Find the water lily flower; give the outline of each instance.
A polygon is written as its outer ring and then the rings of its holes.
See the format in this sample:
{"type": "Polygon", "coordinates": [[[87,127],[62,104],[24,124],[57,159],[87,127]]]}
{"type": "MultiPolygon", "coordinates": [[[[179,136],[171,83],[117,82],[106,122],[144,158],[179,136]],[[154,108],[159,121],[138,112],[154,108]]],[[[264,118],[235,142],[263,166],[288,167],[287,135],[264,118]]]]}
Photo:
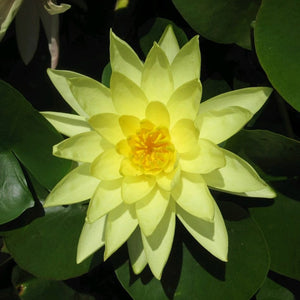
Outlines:
{"type": "Polygon", "coordinates": [[[273,198],[275,194],[248,163],[233,153],[222,148],[218,145],[239,131],[264,104],[272,90],[267,87],[246,88],[222,94],[200,104],[202,89],[200,81],[200,54],[198,36],[194,37],[180,49],[172,28],[168,25],[158,44],[154,44],[143,63],[129,45],[111,32],[110,39],[110,59],[112,70],[110,88],[88,77],[69,71],[47,70],[51,80],[63,97],[78,115],[55,112],[43,112],[44,116],[62,133],[70,137],[53,147],[54,155],[79,162],[79,166],[66,175],[53,189],[46,200],[45,206],[67,205],[90,199],[85,223],[78,243],[77,262],[79,263],[105,245],[104,259],[108,258],[127,241],[129,256],[133,270],[137,275],[148,264],[155,277],[160,279],[171,250],[175,230],[176,216],[195,239],[214,256],[223,261],[227,261],[228,243],[227,233],[221,213],[208,188],[245,196],[273,198]]]}
{"type": "Polygon", "coordinates": [[[16,30],[18,49],[25,64],[28,64],[32,59],[37,47],[39,35],[39,29],[40,17],[48,40],[48,45],[51,58],[51,68],[55,68],[58,62],[59,54],[58,36],[59,22],[58,14],[62,13],[69,9],[71,5],[65,4],[56,5],[55,0],[1,0],[0,7],[0,42],[5,34],[7,29],[14,18],[16,17],[16,30]]]}

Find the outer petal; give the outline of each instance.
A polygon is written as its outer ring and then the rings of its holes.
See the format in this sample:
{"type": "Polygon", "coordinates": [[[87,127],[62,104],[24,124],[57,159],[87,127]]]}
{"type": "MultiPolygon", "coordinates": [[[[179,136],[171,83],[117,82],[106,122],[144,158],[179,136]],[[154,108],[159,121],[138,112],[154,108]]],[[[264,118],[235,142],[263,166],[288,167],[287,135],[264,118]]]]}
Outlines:
{"type": "Polygon", "coordinates": [[[130,260],[132,267],[134,273],[137,274],[141,273],[147,264],[147,260],[143,246],[141,235],[139,228],[136,228],[136,229],[132,234],[128,240],[127,243],[129,255],[130,260]]]}
{"type": "Polygon", "coordinates": [[[180,158],[180,165],[183,171],[192,173],[201,174],[205,174],[210,172],[214,170],[225,166],[226,161],[225,160],[224,154],[222,149],[208,140],[199,139],[198,143],[190,153],[182,154],[180,158]]]}
{"type": "Polygon", "coordinates": [[[141,82],[141,76],[143,65],[137,55],[131,47],[124,41],[119,38],[111,31],[110,34],[110,60],[113,73],[114,72],[118,72],[124,75],[133,81],[139,86],[141,82]]]}
{"type": "Polygon", "coordinates": [[[137,85],[131,80],[125,76],[120,73],[113,72],[111,77],[110,88],[111,86],[112,96],[113,102],[117,112],[121,115],[132,115],[140,118],[144,118],[144,114],[146,106],[148,101],[144,93],[138,85],[137,85]]]}
{"type": "Polygon", "coordinates": [[[171,136],[172,142],[179,153],[183,153],[192,151],[197,147],[198,141],[199,131],[195,128],[194,123],[192,120],[188,119],[180,119],[175,125],[172,129],[171,132],[171,136]]]}
{"type": "Polygon", "coordinates": [[[170,64],[171,64],[174,58],[180,50],[177,39],[174,33],[173,29],[171,25],[168,25],[164,31],[158,43],[159,44],[161,49],[165,52],[170,64]]]}
{"type": "Polygon", "coordinates": [[[227,192],[232,192],[239,193],[250,192],[265,189],[267,185],[259,176],[256,172],[246,161],[242,159],[238,156],[231,152],[223,149],[226,161],[226,165],[222,168],[218,169],[207,174],[203,175],[206,182],[210,187],[227,192]]]}
{"type": "Polygon", "coordinates": [[[169,202],[170,194],[169,192],[161,191],[157,188],[154,188],[151,193],[147,195],[147,196],[136,203],[136,212],[140,227],[144,235],[148,236],[151,235],[158,225],[162,218],[165,212],[169,202]]]}
{"type": "Polygon", "coordinates": [[[204,113],[199,114],[196,120],[196,125],[200,132],[200,138],[206,139],[211,141],[216,144],[218,144],[226,140],[243,128],[243,127],[251,118],[253,114],[249,111],[240,107],[229,107],[224,109],[216,111],[208,111],[204,113]]]}
{"type": "Polygon", "coordinates": [[[270,95],[272,91],[272,89],[268,87],[250,87],[252,88],[247,88],[236,90],[219,95],[208,100],[200,104],[199,113],[202,113],[213,110],[222,110],[222,109],[234,106],[238,106],[248,110],[254,115],[262,106],[266,101],[270,95]]]}
{"type": "Polygon", "coordinates": [[[39,30],[40,26],[39,19],[39,13],[37,3],[33,0],[27,0],[22,3],[19,9],[18,13],[16,17],[16,32],[17,42],[20,54],[23,60],[26,65],[31,61],[37,48],[39,37],[39,30]]]}
{"type": "Polygon", "coordinates": [[[200,37],[196,36],[193,38],[181,48],[179,52],[174,59],[171,65],[171,68],[174,81],[174,87],[175,89],[180,86],[187,82],[195,79],[199,79],[200,75],[200,69],[201,61],[199,45],[199,38],[200,37]]]}
{"type": "Polygon", "coordinates": [[[148,106],[147,107],[145,114],[147,119],[157,126],[161,126],[169,128],[170,124],[170,119],[168,111],[165,105],[160,102],[156,101],[154,102],[150,102],[148,106]]]}
{"type": "Polygon", "coordinates": [[[147,56],[143,69],[141,86],[147,97],[149,101],[159,101],[166,104],[170,97],[173,91],[173,81],[171,73],[170,68],[169,62],[167,57],[163,50],[158,46],[155,42],[153,46],[147,56]]]}
{"type": "Polygon", "coordinates": [[[83,201],[91,198],[95,190],[99,183],[99,180],[94,177],[90,175],[89,169],[91,164],[84,163],[70,172],[56,185],[48,196],[44,204],[44,207],[63,205],[71,204],[83,201]]]}
{"type": "Polygon", "coordinates": [[[175,124],[178,120],[183,119],[188,119],[195,120],[199,108],[202,92],[202,86],[198,78],[188,82],[184,84],[175,90],[167,104],[168,110],[170,114],[172,124],[175,124]]]}
{"type": "Polygon", "coordinates": [[[85,132],[72,137],[65,140],[58,144],[53,147],[53,154],[56,156],[77,161],[83,162],[87,162],[91,163],[94,159],[104,151],[106,141],[101,138],[99,134],[94,131],[85,132]]]}
{"type": "Polygon", "coordinates": [[[87,115],[91,116],[96,115],[102,113],[116,113],[112,102],[110,89],[105,86],[99,82],[93,79],[82,75],[79,77],[68,78],[67,82],[74,97],[77,101],[81,108],[85,111],[87,115]]]}
{"type": "Polygon", "coordinates": [[[174,188],[172,192],[172,196],[181,207],[186,211],[192,215],[210,222],[213,220],[215,211],[214,206],[214,200],[210,193],[204,180],[202,176],[198,174],[186,174],[182,174],[180,182],[174,188]]]}
{"type": "Polygon", "coordinates": [[[65,135],[70,137],[84,132],[88,132],[92,130],[90,126],[84,117],[72,114],[63,113],[57,112],[52,112],[46,111],[48,112],[41,112],[41,113],[56,129],[56,130],[65,135]]]}
{"type": "Polygon", "coordinates": [[[111,148],[106,150],[95,159],[91,165],[91,174],[96,177],[102,180],[112,180],[117,179],[121,177],[120,170],[120,165],[123,158],[122,156],[118,154],[114,148],[111,148]]]}
{"type": "Polygon", "coordinates": [[[137,226],[138,222],[134,210],[134,208],[126,204],[122,204],[116,208],[108,214],[106,223],[105,236],[105,246],[104,261],[119,248],[130,236],[137,226]]]}
{"type": "Polygon", "coordinates": [[[84,77],[84,76],[78,73],[73,72],[69,71],[57,70],[51,69],[47,69],[48,76],[49,76],[52,82],[61,95],[68,104],[80,115],[84,117],[88,117],[88,115],[81,107],[75,98],[70,88],[68,80],[71,78],[80,78],[84,77]]]}
{"type": "Polygon", "coordinates": [[[1,17],[0,22],[0,42],[4,36],[6,31],[13,19],[17,13],[19,9],[21,4],[22,4],[23,0],[13,0],[15,1],[7,0],[2,0],[0,4],[0,13],[1,17]]]}
{"type": "Polygon", "coordinates": [[[151,176],[140,176],[134,177],[126,176],[128,177],[124,177],[122,184],[122,197],[124,202],[130,204],[135,202],[145,197],[151,192],[155,185],[156,184],[155,177],[151,176]]]}
{"type": "Polygon", "coordinates": [[[168,259],[171,250],[174,237],[175,229],[175,206],[173,201],[170,201],[167,209],[165,214],[153,234],[147,237],[142,232],[142,239],[148,263],[153,274],[157,279],[161,279],[162,272],[165,265],[168,259]]]}
{"type": "Polygon", "coordinates": [[[78,264],[82,262],[82,261],[102,247],[104,244],[104,231],[105,227],[106,215],[98,220],[92,223],[89,223],[85,222],[79,239],[77,250],[77,254],[76,263],[78,264]]]}
{"type": "Polygon", "coordinates": [[[213,222],[207,222],[193,216],[188,213],[184,210],[179,207],[177,209],[177,215],[181,222],[195,239],[205,248],[213,255],[223,261],[227,261],[228,247],[228,237],[226,228],[224,222],[223,218],[216,203],[215,204],[215,214],[213,222]]]}
{"type": "Polygon", "coordinates": [[[121,190],[121,179],[116,179],[118,180],[102,181],[100,182],[95,192],[90,201],[87,213],[87,222],[91,223],[102,217],[122,203],[121,190]]]}
{"type": "Polygon", "coordinates": [[[266,187],[260,190],[252,191],[241,193],[231,193],[234,194],[245,197],[249,197],[264,198],[274,198],[276,197],[276,193],[275,192],[271,187],[267,186],[266,187]]]}
{"type": "Polygon", "coordinates": [[[124,136],[119,123],[119,116],[115,114],[109,113],[103,113],[105,114],[101,114],[94,116],[90,119],[89,120],[89,124],[102,136],[107,140],[113,144],[117,144],[120,140],[124,139],[124,136]]]}

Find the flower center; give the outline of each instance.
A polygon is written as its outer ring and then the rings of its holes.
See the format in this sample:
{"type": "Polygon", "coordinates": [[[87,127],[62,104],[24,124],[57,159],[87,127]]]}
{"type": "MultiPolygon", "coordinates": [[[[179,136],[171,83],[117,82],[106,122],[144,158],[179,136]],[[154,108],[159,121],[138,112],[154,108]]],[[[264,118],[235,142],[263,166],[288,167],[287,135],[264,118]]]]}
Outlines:
{"type": "Polygon", "coordinates": [[[135,135],[128,137],[127,141],[129,146],[131,149],[131,153],[130,157],[131,161],[137,168],[141,170],[146,174],[150,174],[154,175],[160,173],[161,171],[170,172],[173,168],[175,161],[175,149],[171,141],[168,129],[164,127],[155,127],[152,123],[146,120],[140,122],[140,128],[135,135]]]}

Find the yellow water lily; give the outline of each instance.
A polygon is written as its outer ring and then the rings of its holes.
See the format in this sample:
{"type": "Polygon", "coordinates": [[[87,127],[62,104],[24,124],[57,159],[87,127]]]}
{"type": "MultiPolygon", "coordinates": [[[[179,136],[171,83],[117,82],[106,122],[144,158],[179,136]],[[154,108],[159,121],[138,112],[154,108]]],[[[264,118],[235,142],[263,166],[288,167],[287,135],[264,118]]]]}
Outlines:
{"type": "Polygon", "coordinates": [[[90,199],[85,223],[78,243],[77,262],[79,263],[105,245],[104,260],[110,256],[127,241],[129,256],[133,270],[137,275],[148,264],[155,277],[160,279],[171,250],[175,230],[176,216],[195,239],[213,255],[223,261],[227,261],[228,243],[227,233],[221,213],[208,188],[240,195],[271,198],[276,195],[248,163],[233,153],[217,146],[242,128],[266,101],[272,90],[267,87],[245,88],[220,95],[200,104],[202,89],[200,81],[200,54],[198,36],[194,37],[180,49],[171,26],[168,26],[159,42],[154,44],[143,63],[128,44],[111,32],[110,39],[110,59],[112,70],[110,89],[90,78],[70,71],[49,70],[48,74],[59,92],[78,115],[44,111],[44,116],[62,133],[70,137],[53,147],[54,155],[79,162],[79,166],[64,177],[51,192],[45,202],[45,206],[67,205],[90,199]]]}

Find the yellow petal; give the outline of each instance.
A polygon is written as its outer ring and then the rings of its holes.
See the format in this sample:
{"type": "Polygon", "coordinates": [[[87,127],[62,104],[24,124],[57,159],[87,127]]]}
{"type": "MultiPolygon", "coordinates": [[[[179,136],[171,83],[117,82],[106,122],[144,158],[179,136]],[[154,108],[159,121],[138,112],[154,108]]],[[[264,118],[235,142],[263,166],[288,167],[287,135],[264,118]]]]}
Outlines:
{"type": "Polygon", "coordinates": [[[149,104],[146,109],[145,115],[147,120],[151,121],[151,122],[157,126],[161,126],[169,128],[170,123],[170,119],[168,111],[166,107],[163,103],[156,101],[150,103],[149,104]]]}
{"type": "Polygon", "coordinates": [[[171,73],[170,68],[169,62],[167,57],[163,50],[158,46],[155,42],[153,46],[147,56],[143,69],[141,86],[147,97],[149,101],[159,101],[166,104],[170,97],[173,91],[173,81],[171,73]]]}
{"type": "Polygon", "coordinates": [[[245,197],[265,198],[274,198],[277,196],[275,192],[270,186],[266,186],[266,187],[260,190],[252,191],[241,193],[231,193],[233,194],[245,197]]]}
{"type": "Polygon", "coordinates": [[[200,132],[200,138],[206,139],[211,141],[216,144],[218,144],[226,140],[243,128],[243,126],[252,118],[252,113],[249,111],[240,107],[229,107],[224,109],[216,111],[211,110],[204,113],[200,113],[197,117],[196,121],[196,125],[200,132]]]}
{"type": "Polygon", "coordinates": [[[151,176],[139,176],[135,177],[127,176],[128,177],[124,177],[122,184],[122,197],[124,202],[128,204],[134,203],[135,202],[141,199],[146,196],[151,192],[155,185],[156,184],[155,177],[151,176]]]}
{"type": "Polygon", "coordinates": [[[151,270],[154,276],[159,280],[161,279],[162,272],[165,265],[168,259],[171,250],[174,237],[175,229],[175,206],[173,201],[169,201],[169,205],[166,210],[165,214],[153,234],[149,236],[145,236],[142,232],[142,239],[148,263],[151,270]]]}
{"type": "Polygon", "coordinates": [[[110,89],[109,89],[99,82],[93,79],[86,76],[81,75],[81,77],[70,78],[67,80],[69,84],[70,89],[74,96],[77,101],[83,110],[90,116],[102,113],[116,113],[112,102],[110,89]]]}
{"type": "Polygon", "coordinates": [[[87,162],[91,163],[94,159],[104,151],[105,147],[105,143],[108,143],[100,137],[99,134],[94,131],[89,131],[91,132],[86,132],[76,135],[65,140],[58,144],[53,147],[53,155],[63,158],[74,160],[74,161],[87,162]],[[104,143],[104,146],[100,145],[104,143]]]}
{"type": "Polygon", "coordinates": [[[67,103],[80,115],[84,117],[88,117],[88,115],[82,108],[77,101],[72,92],[70,88],[69,81],[67,81],[71,78],[80,78],[85,77],[82,75],[74,72],[61,70],[47,69],[47,72],[49,77],[56,88],[67,103]]]}
{"type": "Polygon", "coordinates": [[[207,174],[203,175],[206,182],[210,187],[227,192],[241,193],[259,190],[265,189],[267,185],[259,176],[253,168],[244,160],[238,156],[231,152],[224,149],[221,149],[224,153],[226,161],[226,165],[222,168],[218,169],[207,174]]]}
{"type": "Polygon", "coordinates": [[[137,130],[140,128],[140,120],[137,118],[133,116],[124,115],[119,118],[119,123],[121,128],[124,135],[125,136],[127,137],[131,135],[135,135],[137,130]]]}
{"type": "Polygon", "coordinates": [[[104,232],[105,226],[106,216],[105,216],[92,223],[87,223],[86,221],[82,229],[77,248],[77,254],[76,263],[78,264],[80,263],[88,257],[99,249],[104,245],[104,232]]]}
{"type": "Polygon", "coordinates": [[[101,114],[94,116],[90,119],[89,120],[89,124],[102,136],[106,139],[113,144],[117,144],[120,140],[124,139],[124,136],[120,127],[119,122],[119,116],[115,114],[109,113],[104,113],[106,114],[101,114]]]}
{"type": "Polygon", "coordinates": [[[64,113],[47,111],[45,112],[41,112],[42,115],[54,126],[57,131],[65,135],[70,137],[81,133],[90,131],[92,130],[88,122],[87,122],[85,117],[80,116],[73,114],[64,113]]]}
{"type": "Polygon", "coordinates": [[[250,111],[254,115],[262,106],[266,101],[270,95],[272,91],[272,89],[268,87],[252,87],[236,90],[219,95],[208,100],[200,104],[199,113],[202,113],[213,110],[222,110],[222,109],[234,106],[238,106],[250,111]]]}
{"type": "Polygon", "coordinates": [[[163,217],[169,202],[170,194],[169,192],[161,191],[157,188],[154,188],[148,195],[136,203],[136,212],[140,227],[144,235],[148,236],[152,234],[157,227],[162,218],[163,217]]]}
{"type": "Polygon", "coordinates": [[[131,47],[124,41],[119,38],[111,31],[110,34],[110,61],[113,72],[118,72],[124,75],[130,79],[138,85],[140,85],[141,81],[141,76],[143,65],[137,55],[131,47]]]}
{"type": "Polygon", "coordinates": [[[220,147],[207,140],[199,139],[198,143],[190,153],[182,154],[180,158],[180,165],[182,170],[188,172],[192,173],[205,174],[210,172],[214,170],[225,166],[225,159],[223,151],[220,147]]]}
{"type": "Polygon", "coordinates": [[[126,158],[124,158],[121,163],[120,170],[120,174],[121,172],[122,176],[133,176],[133,177],[142,175],[143,174],[141,170],[137,169],[136,166],[133,165],[130,159],[126,158]]]}
{"type": "Polygon", "coordinates": [[[164,31],[158,43],[160,46],[160,47],[165,53],[168,58],[170,64],[171,64],[175,56],[176,56],[180,49],[178,43],[178,42],[173,30],[172,25],[168,25],[164,31]]]}
{"type": "Polygon", "coordinates": [[[173,170],[173,171],[169,173],[165,173],[163,172],[156,176],[156,180],[159,187],[166,191],[171,191],[177,184],[179,182],[181,171],[179,167],[178,167],[173,170]]]}
{"type": "Polygon", "coordinates": [[[199,79],[200,75],[200,69],[201,61],[199,45],[199,38],[200,37],[196,36],[187,43],[182,47],[174,59],[171,65],[171,68],[174,81],[174,87],[175,89],[180,86],[187,82],[195,79],[199,79]]]}
{"type": "Polygon", "coordinates": [[[84,163],[67,174],[53,189],[46,199],[43,207],[46,207],[71,204],[81,202],[91,198],[95,190],[99,183],[99,180],[94,177],[90,175],[90,164],[84,163]]]}
{"type": "Polygon", "coordinates": [[[187,82],[175,90],[167,104],[168,111],[169,111],[172,124],[175,124],[178,120],[183,119],[188,119],[195,120],[199,108],[202,92],[202,86],[198,78],[188,82],[187,82]]]}
{"type": "Polygon", "coordinates": [[[144,118],[144,114],[146,106],[148,101],[144,93],[138,85],[128,78],[121,74],[113,71],[111,78],[110,84],[112,95],[113,102],[117,112],[122,115],[132,115],[140,118],[144,118]]]}
{"type": "Polygon", "coordinates": [[[91,223],[102,217],[122,203],[121,190],[121,178],[116,180],[109,180],[101,181],[98,186],[95,192],[90,201],[87,212],[87,221],[91,223]]]}
{"type": "Polygon", "coordinates": [[[205,220],[210,222],[213,220],[215,211],[214,206],[214,200],[210,193],[206,184],[202,176],[198,174],[194,174],[182,173],[181,179],[179,183],[175,186],[172,192],[173,197],[180,206],[186,211],[194,216],[205,220]]]}
{"type": "Polygon", "coordinates": [[[128,240],[127,243],[129,255],[130,260],[133,271],[136,274],[140,274],[143,270],[147,264],[147,261],[145,253],[142,242],[141,235],[139,228],[138,229],[137,227],[128,240]]]}
{"type": "Polygon", "coordinates": [[[192,120],[188,119],[181,119],[175,124],[171,131],[171,140],[174,145],[176,150],[180,153],[190,152],[190,151],[194,150],[198,143],[198,139],[199,133],[197,129],[195,128],[194,123],[192,120]]]}
{"type": "Polygon", "coordinates": [[[104,260],[105,260],[118,249],[122,246],[124,242],[126,242],[137,226],[138,222],[134,210],[134,208],[126,204],[121,204],[116,208],[109,213],[107,218],[105,232],[105,247],[104,260]]]}
{"type": "Polygon", "coordinates": [[[223,218],[216,203],[215,204],[215,214],[213,222],[207,222],[203,220],[191,215],[184,210],[178,206],[177,209],[177,215],[180,220],[185,227],[190,233],[197,241],[199,243],[214,256],[223,261],[227,261],[228,249],[228,237],[226,228],[224,222],[223,218]]]}
{"type": "Polygon", "coordinates": [[[101,179],[102,180],[112,180],[117,179],[121,177],[120,170],[120,165],[123,158],[122,156],[118,154],[114,148],[111,148],[106,150],[95,159],[91,165],[91,174],[97,178],[101,179]]]}

